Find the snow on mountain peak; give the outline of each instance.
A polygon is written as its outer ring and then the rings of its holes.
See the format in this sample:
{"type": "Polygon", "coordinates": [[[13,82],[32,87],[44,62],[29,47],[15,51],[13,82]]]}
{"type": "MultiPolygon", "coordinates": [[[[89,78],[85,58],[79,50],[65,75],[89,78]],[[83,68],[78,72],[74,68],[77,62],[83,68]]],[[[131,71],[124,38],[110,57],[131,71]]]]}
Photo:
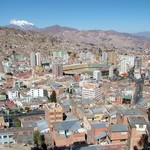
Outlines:
{"type": "Polygon", "coordinates": [[[34,24],[26,21],[24,20],[11,20],[10,23],[12,25],[21,26],[19,27],[28,26],[34,26],[34,24]]]}

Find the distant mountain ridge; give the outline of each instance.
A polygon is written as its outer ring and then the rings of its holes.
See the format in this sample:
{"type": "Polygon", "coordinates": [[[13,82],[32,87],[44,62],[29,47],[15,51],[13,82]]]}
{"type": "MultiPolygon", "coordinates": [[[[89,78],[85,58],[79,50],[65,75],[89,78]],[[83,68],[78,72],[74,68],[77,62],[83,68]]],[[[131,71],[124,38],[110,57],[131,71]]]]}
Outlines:
{"type": "Polygon", "coordinates": [[[86,45],[93,45],[94,49],[96,49],[96,47],[104,47],[109,49],[124,50],[138,50],[149,49],[150,47],[150,39],[144,37],[138,36],[134,34],[126,33],[122,33],[112,30],[105,31],[103,30],[80,30],[73,28],[68,27],[64,27],[57,25],[52,26],[44,28],[38,28],[32,23],[23,20],[21,21],[15,21],[8,26],[6,27],[20,29],[24,31],[26,31],[30,30],[34,32],[38,32],[43,34],[45,36],[49,36],[64,39],[65,41],[69,41],[72,43],[77,44],[76,48],[75,46],[71,47],[73,49],[81,49],[83,48],[83,44],[86,45]]]}
{"type": "Polygon", "coordinates": [[[149,39],[150,39],[150,31],[147,31],[143,32],[135,33],[136,36],[145,37],[149,39]]]}
{"type": "Polygon", "coordinates": [[[48,35],[50,34],[55,36],[64,37],[63,35],[65,35],[66,37],[66,32],[68,33],[67,36],[71,37],[69,36],[73,36],[71,35],[74,34],[81,32],[94,32],[92,33],[97,32],[105,32],[107,34],[125,34],[123,35],[128,36],[138,38],[138,37],[143,39],[144,38],[150,39],[150,31],[141,32],[133,34],[127,33],[121,33],[114,30],[105,30],[107,31],[101,30],[79,30],[74,28],[68,27],[64,27],[59,25],[55,25],[47,27],[41,28],[36,27],[33,23],[23,20],[11,20],[9,25],[6,25],[6,27],[10,28],[14,28],[22,30],[26,30],[37,31],[48,35]],[[70,35],[69,35],[71,32],[73,33],[70,35]]]}
{"type": "Polygon", "coordinates": [[[5,27],[18,29],[23,30],[37,30],[38,28],[32,23],[28,22],[24,20],[11,20],[9,25],[6,25],[5,27]]]}

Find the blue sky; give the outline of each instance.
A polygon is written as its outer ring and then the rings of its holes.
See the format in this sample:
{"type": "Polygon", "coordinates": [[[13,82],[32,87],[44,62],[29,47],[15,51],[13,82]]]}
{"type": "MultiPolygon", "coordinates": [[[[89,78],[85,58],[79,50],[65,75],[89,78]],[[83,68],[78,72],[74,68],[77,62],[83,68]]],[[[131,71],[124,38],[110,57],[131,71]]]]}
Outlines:
{"type": "Polygon", "coordinates": [[[0,0],[0,26],[8,24],[10,20],[14,19],[19,20],[25,20],[34,24],[39,27],[45,27],[57,24],[64,26],[72,27],[80,29],[92,29],[111,30],[115,30],[121,32],[128,32],[133,33],[143,31],[150,31],[150,0],[0,0]]]}

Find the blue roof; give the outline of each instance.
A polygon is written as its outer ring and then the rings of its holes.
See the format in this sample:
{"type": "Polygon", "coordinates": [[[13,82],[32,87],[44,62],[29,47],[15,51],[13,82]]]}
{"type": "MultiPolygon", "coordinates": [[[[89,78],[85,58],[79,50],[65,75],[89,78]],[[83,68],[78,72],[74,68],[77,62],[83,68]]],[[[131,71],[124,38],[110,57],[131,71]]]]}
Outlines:
{"type": "Polygon", "coordinates": [[[141,112],[135,109],[128,109],[126,110],[119,110],[118,112],[125,115],[141,115],[141,112]]]}
{"type": "Polygon", "coordinates": [[[107,136],[106,132],[101,132],[101,133],[95,136],[95,138],[96,140],[107,136]]]}
{"type": "Polygon", "coordinates": [[[78,150],[105,150],[107,149],[103,146],[99,145],[90,145],[88,146],[79,148],[78,150]]]}
{"type": "Polygon", "coordinates": [[[131,126],[131,127],[135,128],[136,126],[135,127],[136,124],[143,125],[147,125],[147,123],[144,117],[136,116],[130,116],[128,119],[131,126]]]}
{"type": "Polygon", "coordinates": [[[53,86],[55,88],[62,87],[62,85],[58,83],[54,82],[48,82],[47,85],[53,86]]]}
{"type": "Polygon", "coordinates": [[[83,99],[85,100],[81,100],[81,103],[84,105],[89,105],[94,103],[94,101],[93,100],[83,99]]]}
{"type": "Polygon", "coordinates": [[[95,128],[105,128],[106,126],[106,124],[102,122],[95,122],[90,124],[95,128]]]}
{"type": "Polygon", "coordinates": [[[54,129],[58,131],[61,130],[66,130],[64,131],[69,130],[77,130],[81,128],[80,123],[78,120],[70,120],[72,121],[68,121],[56,122],[53,124],[54,129]]]}
{"type": "Polygon", "coordinates": [[[107,110],[104,108],[94,108],[90,110],[94,113],[98,113],[102,114],[107,110]]]}
{"type": "Polygon", "coordinates": [[[117,112],[117,110],[112,110],[114,111],[109,112],[109,116],[112,116],[116,114],[117,112]]]}
{"type": "Polygon", "coordinates": [[[41,131],[49,128],[48,125],[45,120],[38,120],[40,121],[36,121],[37,125],[37,126],[39,129],[41,131]]]}
{"type": "Polygon", "coordinates": [[[114,124],[110,126],[110,127],[112,131],[113,132],[127,132],[128,130],[128,125],[126,124],[114,124]]]}
{"type": "Polygon", "coordinates": [[[66,115],[65,113],[66,117],[65,121],[78,120],[78,118],[71,113],[66,113],[66,115]]]}

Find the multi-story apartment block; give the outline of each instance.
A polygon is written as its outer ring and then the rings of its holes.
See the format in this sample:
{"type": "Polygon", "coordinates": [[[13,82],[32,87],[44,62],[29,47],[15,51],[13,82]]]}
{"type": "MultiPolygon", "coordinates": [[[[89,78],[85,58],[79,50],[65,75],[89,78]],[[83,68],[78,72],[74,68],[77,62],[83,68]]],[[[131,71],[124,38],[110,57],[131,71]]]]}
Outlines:
{"type": "Polygon", "coordinates": [[[93,99],[100,100],[101,98],[101,94],[100,89],[98,84],[86,83],[88,84],[83,85],[82,90],[82,98],[85,99],[93,99]]]}
{"type": "Polygon", "coordinates": [[[44,89],[35,88],[31,88],[29,92],[29,96],[30,94],[32,98],[43,97],[44,97],[44,89]]]}
{"type": "Polygon", "coordinates": [[[37,53],[33,52],[30,54],[30,65],[33,67],[37,65],[37,66],[41,66],[41,55],[38,51],[37,53]]]}
{"type": "Polygon", "coordinates": [[[118,64],[117,63],[117,53],[114,51],[112,51],[108,53],[108,63],[114,65],[118,64]]]}
{"type": "Polygon", "coordinates": [[[58,104],[60,103],[48,103],[50,104],[45,104],[45,109],[44,107],[45,111],[45,119],[47,123],[48,124],[50,129],[52,129],[54,121],[55,122],[61,122],[63,119],[63,108],[58,104]]]}
{"type": "Polygon", "coordinates": [[[54,51],[53,54],[53,58],[55,59],[59,59],[63,60],[63,64],[67,63],[69,58],[69,55],[67,51],[65,50],[57,50],[59,51],[54,51]]]}
{"type": "Polygon", "coordinates": [[[124,55],[119,55],[118,57],[118,61],[119,73],[120,75],[127,74],[130,69],[134,66],[134,56],[124,55]]]}

